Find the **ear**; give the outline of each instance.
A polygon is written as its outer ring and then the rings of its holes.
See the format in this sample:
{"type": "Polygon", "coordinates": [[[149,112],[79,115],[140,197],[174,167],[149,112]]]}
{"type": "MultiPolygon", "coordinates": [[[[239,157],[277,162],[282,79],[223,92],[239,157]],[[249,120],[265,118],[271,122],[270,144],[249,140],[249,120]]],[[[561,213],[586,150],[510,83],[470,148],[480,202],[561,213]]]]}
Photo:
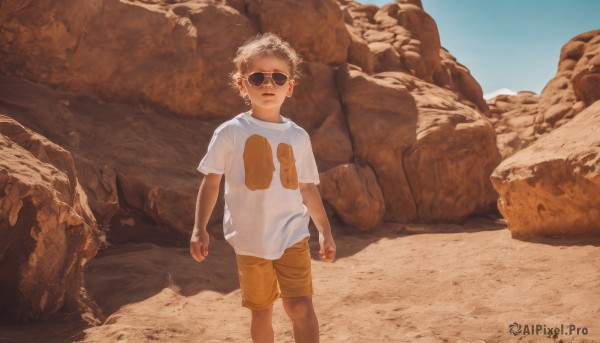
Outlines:
{"type": "Polygon", "coordinates": [[[238,78],[237,83],[238,90],[239,92],[242,96],[246,94],[247,93],[246,88],[243,82],[242,78],[238,78]]]}
{"type": "Polygon", "coordinates": [[[295,84],[295,80],[290,80],[288,83],[288,88],[287,92],[286,97],[291,97],[293,93],[293,91],[295,84]]]}

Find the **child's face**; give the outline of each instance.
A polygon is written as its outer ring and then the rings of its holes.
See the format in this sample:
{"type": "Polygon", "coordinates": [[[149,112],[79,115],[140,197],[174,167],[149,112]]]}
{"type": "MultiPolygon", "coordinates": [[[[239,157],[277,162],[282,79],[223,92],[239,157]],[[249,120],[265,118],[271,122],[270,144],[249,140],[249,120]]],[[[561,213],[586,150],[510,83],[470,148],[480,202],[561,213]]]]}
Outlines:
{"type": "Polygon", "coordinates": [[[259,56],[250,60],[248,66],[248,72],[242,79],[238,80],[238,86],[240,93],[244,96],[248,96],[252,104],[253,109],[262,109],[279,110],[286,97],[290,97],[293,94],[294,80],[288,80],[284,85],[280,86],[276,84],[271,77],[271,74],[267,74],[261,86],[252,86],[245,77],[255,72],[281,72],[289,76],[290,74],[288,63],[284,60],[275,56],[259,56]]]}

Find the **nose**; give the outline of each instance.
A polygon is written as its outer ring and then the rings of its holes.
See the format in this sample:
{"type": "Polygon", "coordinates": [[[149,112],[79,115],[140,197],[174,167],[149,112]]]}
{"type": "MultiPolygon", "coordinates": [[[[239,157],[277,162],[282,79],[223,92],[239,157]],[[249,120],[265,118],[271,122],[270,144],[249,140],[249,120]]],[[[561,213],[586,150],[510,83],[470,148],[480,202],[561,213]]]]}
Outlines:
{"type": "Polygon", "coordinates": [[[265,78],[262,85],[263,87],[267,86],[269,87],[273,87],[273,84],[274,82],[271,76],[269,75],[270,76],[265,76],[265,78]]]}

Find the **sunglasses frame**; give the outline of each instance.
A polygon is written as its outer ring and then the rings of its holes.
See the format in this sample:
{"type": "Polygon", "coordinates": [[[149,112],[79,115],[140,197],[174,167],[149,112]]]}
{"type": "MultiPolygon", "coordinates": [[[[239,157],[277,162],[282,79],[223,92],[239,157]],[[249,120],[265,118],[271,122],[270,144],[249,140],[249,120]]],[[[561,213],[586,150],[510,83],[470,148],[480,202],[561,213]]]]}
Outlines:
{"type": "Polygon", "coordinates": [[[255,71],[247,74],[243,77],[243,81],[244,79],[249,85],[253,87],[258,87],[256,88],[263,86],[265,82],[267,79],[267,77],[271,79],[273,85],[275,85],[281,87],[285,86],[291,79],[290,76],[283,72],[276,71],[272,72],[267,72],[255,71]],[[256,85],[249,81],[249,77],[254,74],[263,74],[263,80],[261,84],[257,85],[256,85]],[[286,77],[286,81],[282,84],[281,85],[276,82],[273,78],[273,74],[276,74],[274,73],[285,75],[286,77]]]}

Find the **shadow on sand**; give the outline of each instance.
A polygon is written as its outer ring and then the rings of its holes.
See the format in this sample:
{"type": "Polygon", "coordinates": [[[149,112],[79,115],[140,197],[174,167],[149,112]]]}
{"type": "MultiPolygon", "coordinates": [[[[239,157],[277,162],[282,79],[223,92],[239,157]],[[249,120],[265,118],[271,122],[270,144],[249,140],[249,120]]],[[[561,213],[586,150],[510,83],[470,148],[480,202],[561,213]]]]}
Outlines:
{"type": "Polygon", "coordinates": [[[0,324],[0,342],[37,343],[41,342],[54,343],[77,342],[83,340],[85,336],[84,330],[90,326],[87,322],[82,319],[79,311],[67,313],[61,312],[40,322],[28,324],[0,324]]]}
{"type": "MultiPolygon", "coordinates": [[[[124,306],[143,301],[152,297],[167,287],[184,296],[192,296],[204,291],[211,291],[227,294],[239,289],[237,270],[234,251],[223,238],[218,225],[211,228],[211,241],[208,258],[202,264],[195,261],[190,257],[187,238],[182,237],[164,236],[157,234],[145,235],[144,242],[133,242],[122,239],[113,245],[100,251],[96,257],[88,263],[85,272],[85,284],[88,292],[102,310],[106,318],[124,306]]],[[[337,260],[353,256],[372,244],[382,239],[401,239],[406,236],[425,234],[446,234],[502,230],[507,230],[506,223],[501,219],[476,217],[460,225],[442,224],[430,225],[384,223],[370,233],[359,232],[331,219],[337,246],[337,260]]],[[[67,314],[62,313],[42,323],[17,326],[0,327],[0,341],[38,342],[42,337],[44,342],[75,342],[85,339],[84,330],[90,326],[75,313],[67,314]]],[[[569,238],[553,237],[522,240],[535,244],[544,244],[556,246],[583,245],[600,246],[600,237],[569,238]]],[[[314,260],[318,260],[318,232],[311,226],[310,250],[314,260]]]]}
{"type": "MultiPolygon", "coordinates": [[[[191,296],[204,291],[211,291],[227,294],[239,289],[238,276],[234,251],[224,239],[217,224],[210,229],[211,239],[208,258],[201,264],[192,259],[189,253],[187,238],[172,239],[169,243],[155,235],[141,243],[122,243],[101,251],[95,259],[89,262],[85,275],[86,288],[107,317],[125,305],[142,301],[158,293],[167,286],[184,296],[191,296]]],[[[445,234],[502,230],[508,230],[503,218],[475,217],[462,224],[405,224],[383,223],[370,233],[359,232],[347,227],[332,218],[332,225],[337,246],[337,259],[343,259],[355,255],[370,245],[382,239],[400,239],[405,236],[424,234],[445,234]]],[[[600,246],[600,238],[589,237],[574,239],[556,237],[552,238],[534,238],[526,241],[535,244],[547,244],[556,246],[571,245],[587,245],[600,246]]],[[[318,261],[319,244],[317,231],[312,224],[310,228],[311,236],[309,243],[313,260],[318,261]]]]}

